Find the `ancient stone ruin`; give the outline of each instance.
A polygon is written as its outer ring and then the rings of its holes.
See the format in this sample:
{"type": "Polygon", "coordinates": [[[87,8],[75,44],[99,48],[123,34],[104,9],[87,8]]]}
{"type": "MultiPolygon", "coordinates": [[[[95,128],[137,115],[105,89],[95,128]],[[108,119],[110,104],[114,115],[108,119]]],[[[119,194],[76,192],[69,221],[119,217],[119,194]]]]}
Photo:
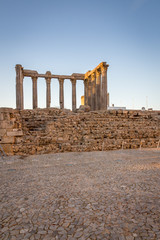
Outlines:
{"type": "Polygon", "coordinates": [[[46,108],[50,108],[51,96],[51,89],[50,87],[51,83],[51,79],[59,79],[59,97],[60,109],[64,109],[64,91],[63,87],[65,79],[70,80],[72,84],[72,111],[76,111],[76,84],[77,80],[84,80],[84,101],[85,105],[89,105],[92,110],[102,110],[107,109],[107,70],[109,66],[106,62],[101,62],[98,66],[91,71],[89,71],[85,74],[74,73],[71,75],[54,75],[49,71],[46,72],[46,74],[40,74],[36,71],[23,69],[22,65],[16,65],[16,107],[19,111],[24,109],[23,90],[23,81],[24,77],[28,77],[32,78],[33,94],[33,109],[36,109],[38,107],[37,94],[37,81],[39,77],[45,78],[46,82],[46,108]]]}
{"type": "Polygon", "coordinates": [[[107,110],[107,69],[109,65],[102,61],[95,69],[84,74],[77,74],[75,73],[70,76],[52,75],[49,71],[44,74],[39,74],[35,71],[27,70],[23,69],[21,65],[16,65],[16,109],[8,108],[0,108],[0,144],[7,154],[18,154],[22,155],[35,154],[54,152],[97,151],[113,150],[114,149],[142,148],[149,147],[158,148],[160,141],[160,111],[123,110],[107,110]],[[32,78],[33,84],[33,110],[23,110],[23,78],[27,76],[32,78]],[[50,108],[50,103],[51,93],[50,84],[52,78],[58,78],[60,86],[60,109],[56,108],[50,108]],[[37,81],[38,77],[44,77],[46,80],[46,108],[42,109],[38,109],[37,98],[37,81]],[[87,106],[76,111],[76,81],[81,79],[84,81],[84,103],[93,111],[86,111],[87,106]],[[63,84],[65,79],[69,79],[72,83],[72,111],[64,109],[63,84]]]}

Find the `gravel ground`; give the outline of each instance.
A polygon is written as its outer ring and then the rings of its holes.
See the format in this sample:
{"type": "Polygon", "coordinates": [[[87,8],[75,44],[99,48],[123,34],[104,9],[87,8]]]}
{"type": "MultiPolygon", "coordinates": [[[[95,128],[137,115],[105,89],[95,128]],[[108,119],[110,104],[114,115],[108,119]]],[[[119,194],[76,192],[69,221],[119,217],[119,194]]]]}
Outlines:
{"type": "Polygon", "coordinates": [[[46,240],[59,239],[63,240],[80,239],[111,239],[116,240],[160,239],[160,150],[154,149],[146,149],[144,150],[122,150],[102,152],[63,153],[43,155],[34,155],[23,158],[15,156],[12,157],[0,158],[0,239],[20,240],[24,239],[35,240],[46,240]]]}

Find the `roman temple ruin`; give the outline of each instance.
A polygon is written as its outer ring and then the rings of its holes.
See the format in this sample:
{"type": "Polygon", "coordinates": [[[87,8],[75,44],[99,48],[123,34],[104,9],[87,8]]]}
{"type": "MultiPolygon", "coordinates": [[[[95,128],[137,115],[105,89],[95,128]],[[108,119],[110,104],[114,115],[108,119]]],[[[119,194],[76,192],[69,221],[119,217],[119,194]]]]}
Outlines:
{"type": "Polygon", "coordinates": [[[59,79],[59,99],[60,109],[64,109],[64,80],[70,80],[72,84],[72,111],[76,111],[76,82],[79,80],[83,80],[84,84],[84,104],[89,105],[91,110],[106,110],[108,105],[107,100],[107,70],[109,66],[106,62],[101,62],[97,67],[92,70],[89,70],[86,74],[74,73],[71,75],[58,75],[52,74],[49,70],[44,74],[40,74],[36,71],[32,70],[27,70],[22,67],[22,65],[18,64],[16,66],[16,107],[19,111],[24,109],[23,88],[23,81],[24,77],[30,77],[32,80],[32,87],[33,109],[39,108],[38,107],[37,84],[38,78],[44,78],[46,81],[46,108],[50,108],[51,98],[51,79],[59,79]]]}
{"type": "Polygon", "coordinates": [[[16,65],[16,109],[8,108],[0,108],[0,147],[7,155],[21,155],[40,154],[52,152],[56,153],[61,152],[76,152],[99,151],[103,151],[119,149],[150,148],[159,148],[160,140],[160,111],[123,110],[110,109],[106,107],[109,103],[107,89],[107,70],[109,66],[106,62],[102,62],[95,68],[84,74],[74,73],[70,76],[66,75],[55,75],[48,71],[44,74],[40,74],[36,71],[26,70],[20,65],[16,65]],[[23,82],[25,77],[29,77],[32,79],[33,109],[24,109],[23,101],[23,82]],[[38,108],[37,84],[38,78],[44,78],[46,81],[46,108],[42,109],[38,108]],[[51,107],[51,79],[59,79],[59,97],[60,109],[51,107]],[[69,109],[64,109],[64,80],[70,80],[72,84],[72,111],[69,109]],[[76,84],[78,80],[83,80],[84,84],[84,94],[82,104],[86,105],[76,109],[76,84]]]}

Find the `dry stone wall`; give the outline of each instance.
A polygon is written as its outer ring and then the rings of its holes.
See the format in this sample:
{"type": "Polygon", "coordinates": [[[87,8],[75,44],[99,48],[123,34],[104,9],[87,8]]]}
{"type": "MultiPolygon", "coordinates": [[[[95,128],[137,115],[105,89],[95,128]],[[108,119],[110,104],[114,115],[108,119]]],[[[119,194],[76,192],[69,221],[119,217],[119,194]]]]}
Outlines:
{"type": "Polygon", "coordinates": [[[122,144],[124,149],[131,148],[148,147],[157,147],[158,142],[160,139],[160,111],[130,111],[124,110],[92,111],[88,112],[80,111],[74,113],[68,110],[63,110],[52,108],[47,109],[25,110],[21,111],[7,108],[0,108],[0,143],[7,154],[16,154],[20,155],[45,153],[54,152],[81,151],[96,151],[118,149],[122,148],[122,144]]]}

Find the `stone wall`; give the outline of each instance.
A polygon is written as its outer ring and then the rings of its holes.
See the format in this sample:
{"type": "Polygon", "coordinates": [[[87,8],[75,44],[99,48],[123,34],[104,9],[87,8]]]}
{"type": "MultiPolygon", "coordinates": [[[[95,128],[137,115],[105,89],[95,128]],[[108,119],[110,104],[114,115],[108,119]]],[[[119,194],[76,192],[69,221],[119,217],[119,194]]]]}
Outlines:
{"type": "Polygon", "coordinates": [[[81,111],[74,113],[68,110],[63,110],[52,108],[47,109],[25,110],[20,111],[9,108],[0,108],[0,143],[7,154],[19,154],[19,155],[55,152],[80,151],[93,151],[119,149],[123,147],[124,149],[131,148],[148,147],[157,147],[158,142],[160,139],[160,111],[135,111],[119,110],[97,111],[85,112],[81,111]]]}

